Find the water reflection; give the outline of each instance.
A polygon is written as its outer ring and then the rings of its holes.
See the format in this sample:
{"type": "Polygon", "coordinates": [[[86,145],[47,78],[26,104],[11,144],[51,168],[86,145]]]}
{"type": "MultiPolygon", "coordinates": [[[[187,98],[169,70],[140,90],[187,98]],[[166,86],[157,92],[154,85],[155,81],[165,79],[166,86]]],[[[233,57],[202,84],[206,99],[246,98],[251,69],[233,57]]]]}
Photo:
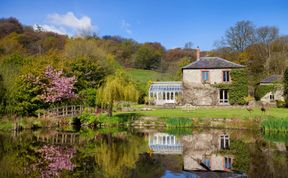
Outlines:
{"type": "Polygon", "coordinates": [[[172,135],[164,133],[155,133],[153,134],[149,134],[149,147],[153,152],[153,154],[182,154],[182,145],[179,139],[174,135],[172,135]]]}
{"type": "Polygon", "coordinates": [[[261,133],[246,131],[224,130],[192,130],[178,133],[185,133],[177,135],[163,131],[151,130],[134,130],[118,128],[113,129],[87,130],[82,129],[78,132],[69,131],[41,130],[34,132],[21,132],[16,134],[4,133],[0,133],[0,177],[96,177],[141,177],[216,177],[267,177],[287,177],[288,160],[287,149],[287,144],[288,140],[286,135],[268,135],[262,136],[261,133]]]}

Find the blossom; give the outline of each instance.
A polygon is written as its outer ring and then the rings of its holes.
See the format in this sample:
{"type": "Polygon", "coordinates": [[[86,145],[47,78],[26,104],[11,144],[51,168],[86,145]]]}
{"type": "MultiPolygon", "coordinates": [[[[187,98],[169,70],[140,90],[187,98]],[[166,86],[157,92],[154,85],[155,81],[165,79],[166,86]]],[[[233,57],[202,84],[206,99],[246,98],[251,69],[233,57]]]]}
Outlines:
{"type": "Polygon", "coordinates": [[[44,102],[51,103],[68,99],[75,97],[75,94],[73,90],[76,79],[73,75],[73,77],[65,77],[63,73],[63,70],[58,71],[53,68],[52,66],[48,66],[45,70],[44,75],[44,81],[47,81],[42,83],[43,95],[42,93],[41,97],[44,102]]]}

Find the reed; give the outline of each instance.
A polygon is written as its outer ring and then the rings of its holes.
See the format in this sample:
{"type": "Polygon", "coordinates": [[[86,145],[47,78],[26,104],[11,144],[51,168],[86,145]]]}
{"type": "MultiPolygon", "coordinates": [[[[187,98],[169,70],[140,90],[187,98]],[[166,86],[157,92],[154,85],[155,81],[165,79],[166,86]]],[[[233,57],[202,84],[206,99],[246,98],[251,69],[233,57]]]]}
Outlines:
{"type": "Polygon", "coordinates": [[[265,118],[261,123],[261,127],[264,131],[265,132],[275,132],[288,133],[288,118],[280,118],[268,117],[270,118],[265,118]]]}

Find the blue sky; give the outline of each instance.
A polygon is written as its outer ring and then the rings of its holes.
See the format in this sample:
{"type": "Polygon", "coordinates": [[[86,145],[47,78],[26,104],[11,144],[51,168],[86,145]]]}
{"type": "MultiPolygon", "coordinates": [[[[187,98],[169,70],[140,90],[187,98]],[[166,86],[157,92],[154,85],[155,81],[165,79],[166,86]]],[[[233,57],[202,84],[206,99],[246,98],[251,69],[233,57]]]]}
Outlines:
{"type": "Polygon", "coordinates": [[[33,25],[38,24],[44,27],[48,30],[53,30],[62,33],[67,33],[71,35],[77,34],[81,30],[96,31],[100,36],[107,35],[119,35],[128,38],[132,38],[140,42],[160,42],[167,48],[183,47],[185,43],[191,41],[194,45],[194,47],[198,46],[203,50],[209,50],[214,48],[214,42],[220,39],[228,28],[240,20],[250,20],[257,26],[269,25],[278,27],[281,34],[288,34],[288,0],[186,0],[113,0],[77,0],[24,0],[0,0],[0,17],[8,17],[12,16],[18,18],[24,25],[33,25]]]}

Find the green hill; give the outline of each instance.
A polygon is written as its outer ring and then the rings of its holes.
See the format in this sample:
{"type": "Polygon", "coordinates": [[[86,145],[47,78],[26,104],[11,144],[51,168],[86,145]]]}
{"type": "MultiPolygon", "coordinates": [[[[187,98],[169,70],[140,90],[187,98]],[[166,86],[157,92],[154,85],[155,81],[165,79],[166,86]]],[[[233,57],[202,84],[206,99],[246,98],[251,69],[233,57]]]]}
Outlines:
{"type": "Polygon", "coordinates": [[[149,81],[167,81],[172,80],[172,78],[171,74],[166,73],[162,73],[150,70],[137,69],[131,68],[127,68],[129,69],[126,69],[127,74],[133,81],[143,83],[147,83],[149,81]]]}

